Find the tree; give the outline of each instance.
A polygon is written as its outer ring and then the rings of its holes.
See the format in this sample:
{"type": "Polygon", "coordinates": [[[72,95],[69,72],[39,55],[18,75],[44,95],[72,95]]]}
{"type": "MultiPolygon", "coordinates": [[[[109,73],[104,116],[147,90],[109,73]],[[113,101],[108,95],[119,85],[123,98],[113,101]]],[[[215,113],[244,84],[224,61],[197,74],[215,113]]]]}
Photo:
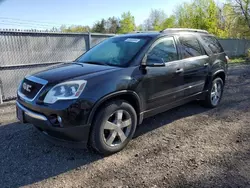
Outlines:
{"type": "Polygon", "coordinates": [[[236,2],[231,0],[224,4],[222,8],[220,8],[220,16],[219,23],[217,26],[219,30],[218,36],[223,37],[243,38],[248,37],[250,36],[250,33],[249,26],[245,18],[244,14],[242,14],[241,8],[235,3],[236,2]]]}
{"type": "Polygon", "coordinates": [[[248,27],[250,30],[250,0],[232,0],[231,2],[234,8],[234,10],[237,14],[242,16],[245,19],[242,19],[246,22],[245,23],[248,27]]]}
{"type": "MultiPolygon", "coordinates": [[[[208,30],[210,33],[214,34],[219,37],[235,37],[239,38],[248,37],[250,38],[250,0],[230,0],[222,6],[216,5],[215,0],[191,0],[191,1],[184,3],[176,8],[173,15],[167,16],[163,10],[159,9],[152,9],[150,13],[148,18],[144,22],[144,23],[136,27],[134,18],[130,12],[126,12],[121,15],[121,18],[111,17],[107,19],[102,19],[96,22],[91,30],[92,32],[103,33],[126,33],[134,31],[152,30],[159,31],[168,28],[178,27],[183,28],[192,28],[208,30]]],[[[69,32],[86,32],[91,29],[87,26],[71,26],[69,27],[63,26],[59,29],[62,31],[69,32]]]]}
{"type": "Polygon", "coordinates": [[[52,32],[58,32],[60,30],[58,28],[54,27],[53,28],[49,30],[52,32]]]}
{"type": "Polygon", "coordinates": [[[88,32],[90,31],[90,27],[88,26],[73,25],[69,27],[67,27],[64,25],[63,24],[60,28],[60,31],[65,32],[73,32],[75,33],[88,32]]]}
{"type": "Polygon", "coordinates": [[[207,5],[206,10],[207,8],[207,14],[205,14],[204,23],[205,21],[204,27],[211,33],[218,34],[218,23],[219,25],[218,18],[219,12],[218,12],[219,10],[216,5],[214,1],[213,0],[209,0],[207,5]]]}
{"type": "Polygon", "coordinates": [[[109,17],[107,20],[103,19],[99,21],[96,22],[93,27],[91,31],[93,32],[100,33],[118,33],[119,27],[120,29],[119,23],[119,19],[114,17],[109,17]]]}
{"type": "Polygon", "coordinates": [[[143,31],[144,29],[143,30],[143,25],[141,24],[137,26],[136,27],[136,31],[143,31]]]}
{"type": "Polygon", "coordinates": [[[126,13],[123,13],[121,17],[120,24],[119,33],[123,33],[122,34],[130,32],[135,31],[136,27],[135,29],[135,23],[134,16],[131,16],[133,15],[129,12],[124,12],[126,13]]]}
{"type": "Polygon", "coordinates": [[[222,8],[220,9],[219,14],[219,22],[217,26],[220,30],[218,35],[225,38],[228,37],[235,37],[238,35],[238,31],[239,31],[237,28],[238,22],[236,16],[236,14],[233,9],[232,5],[227,3],[228,4],[224,4],[222,8]]]}
{"type": "Polygon", "coordinates": [[[95,23],[92,29],[92,32],[101,33],[106,33],[106,31],[105,27],[106,23],[105,19],[102,19],[102,20],[95,23]]]}
{"type": "Polygon", "coordinates": [[[154,30],[159,31],[163,29],[163,24],[167,17],[164,11],[159,9],[160,10],[154,9],[152,9],[150,14],[147,20],[145,20],[144,25],[144,26],[146,29],[147,30],[154,30]]]}
{"type": "Polygon", "coordinates": [[[222,33],[219,27],[217,26],[220,24],[219,13],[219,9],[216,5],[214,1],[215,0],[194,0],[190,3],[185,3],[177,8],[175,12],[177,21],[177,25],[180,27],[188,28],[192,28],[208,30],[209,32],[214,34],[218,34],[222,33]]]}
{"type": "Polygon", "coordinates": [[[176,17],[173,15],[168,18],[166,18],[162,24],[162,29],[170,28],[174,28],[176,25],[176,17]]]}
{"type": "Polygon", "coordinates": [[[109,33],[116,33],[114,34],[118,33],[120,27],[119,24],[119,19],[114,17],[110,17],[106,22],[106,32],[109,33]]]}
{"type": "Polygon", "coordinates": [[[183,28],[190,28],[194,27],[193,24],[194,20],[193,22],[194,17],[193,19],[193,9],[192,4],[187,3],[183,3],[185,4],[178,6],[174,12],[175,15],[177,20],[177,26],[183,28]]]}
{"type": "Polygon", "coordinates": [[[243,38],[250,37],[250,0],[231,0],[224,6],[227,7],[227,15],[224,15],[226,21],[227,23],[229,19],[231,23],[230,26],[231,26],[230,35],[232,37],[243,38]]]}

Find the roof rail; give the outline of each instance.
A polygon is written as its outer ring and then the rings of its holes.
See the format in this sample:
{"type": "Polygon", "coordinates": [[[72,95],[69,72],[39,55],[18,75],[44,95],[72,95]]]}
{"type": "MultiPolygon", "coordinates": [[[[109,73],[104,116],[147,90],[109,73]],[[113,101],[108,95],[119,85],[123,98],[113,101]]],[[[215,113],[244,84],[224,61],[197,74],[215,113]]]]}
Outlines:
{"type": "Polygon", "coordinates": [[[159,33],[159,31],[131,31],[133,32],[128,32],[131,33],[159,33]]]}
{"type": "Polygon", "coordinates": [[[204,33],[208,34],[208,31],[199,29],[195,29],[183,28],[168,28],[166,29],[165,29],[161,31],[162,33],[169,32],[176,32],[180,31],[187,32],[193,32],[204,33]]]}

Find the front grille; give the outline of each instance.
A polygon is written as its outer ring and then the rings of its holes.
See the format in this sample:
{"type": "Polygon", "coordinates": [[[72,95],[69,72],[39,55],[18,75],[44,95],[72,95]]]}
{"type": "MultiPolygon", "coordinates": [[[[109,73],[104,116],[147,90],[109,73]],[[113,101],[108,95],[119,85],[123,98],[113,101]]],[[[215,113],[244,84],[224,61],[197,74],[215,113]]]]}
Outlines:
{"type": "Polygon", "coordinates": [[[21,84],[20,87],[20,91],[23,95],[29,99],[33,99],[40,90],[41,90],[43,86],[44,85],[30,80],[26,78],[25,78],[21,84]]]}

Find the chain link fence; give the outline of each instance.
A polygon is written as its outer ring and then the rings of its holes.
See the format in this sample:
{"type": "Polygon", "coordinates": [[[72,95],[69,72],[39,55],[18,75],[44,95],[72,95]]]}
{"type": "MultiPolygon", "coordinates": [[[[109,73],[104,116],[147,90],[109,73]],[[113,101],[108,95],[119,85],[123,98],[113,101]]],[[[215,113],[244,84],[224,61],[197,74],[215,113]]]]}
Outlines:
{"type": "MultiPolygon", "coordinates": [[[[58,33],[30,31],[9,31],[0,31],[0,102],[16,98],[16,91],[20,82],[26,75],[47,69],[49,69],[53,66],[62,62],[72,61],[89,49],[109,37],[114,36],[113,34],[80,33],[58,33]]],[[[220,39],[221,44],[229,56],[238,56],[245,55],[250,47],[250,40],[238,39],[220,39]]]]}
{"type": "Polygon", "coordinates": [[[248,54],[248,50],[250,49],[250,40],[244,39],[219,39],[220,42],[223,48],[229,57],[235,57],[244,56],[248,54]]]}
{"type": "Polygon", "coordinates": [[[0,100],[6,101],[7,100],[14,99],[16,96],[16,91],[18,86],[20,82],[26,75],[30,74],[50,68],[56,64],[60,64],[62,62],[72,61],[78,57],[93,46],[113,35],[96,34],[86,33],[52,33],[40,32],[18,31],[0,31],[0,100]]]}

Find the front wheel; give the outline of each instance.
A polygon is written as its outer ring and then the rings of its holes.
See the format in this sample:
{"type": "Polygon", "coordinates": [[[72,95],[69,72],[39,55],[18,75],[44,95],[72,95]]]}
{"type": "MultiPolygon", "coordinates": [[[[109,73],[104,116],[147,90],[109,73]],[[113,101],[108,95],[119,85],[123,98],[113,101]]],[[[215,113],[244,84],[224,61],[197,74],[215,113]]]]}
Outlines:
{"type": "Polygon", "coordinates": [[[125,101],[121,100],[116,100],[118,101],[113,101],[107,104],[98,111],[94,121],[90,137],[90,143],[92,148],[101,154],[107,155],[118,152],[124,148],[132,138],[136,129],[137,121],[137,117],[136,113],[134,109],[130,104],[125,101]]]}
{"type": "Polygon", "coordinates": [[[218,106],[222,98],[224,86],[224,83],[222,79],[218,77],[214,79],[211,86],[210,87],[205,100],[203,104],[207,107],[214,108],[218,106]]]}

